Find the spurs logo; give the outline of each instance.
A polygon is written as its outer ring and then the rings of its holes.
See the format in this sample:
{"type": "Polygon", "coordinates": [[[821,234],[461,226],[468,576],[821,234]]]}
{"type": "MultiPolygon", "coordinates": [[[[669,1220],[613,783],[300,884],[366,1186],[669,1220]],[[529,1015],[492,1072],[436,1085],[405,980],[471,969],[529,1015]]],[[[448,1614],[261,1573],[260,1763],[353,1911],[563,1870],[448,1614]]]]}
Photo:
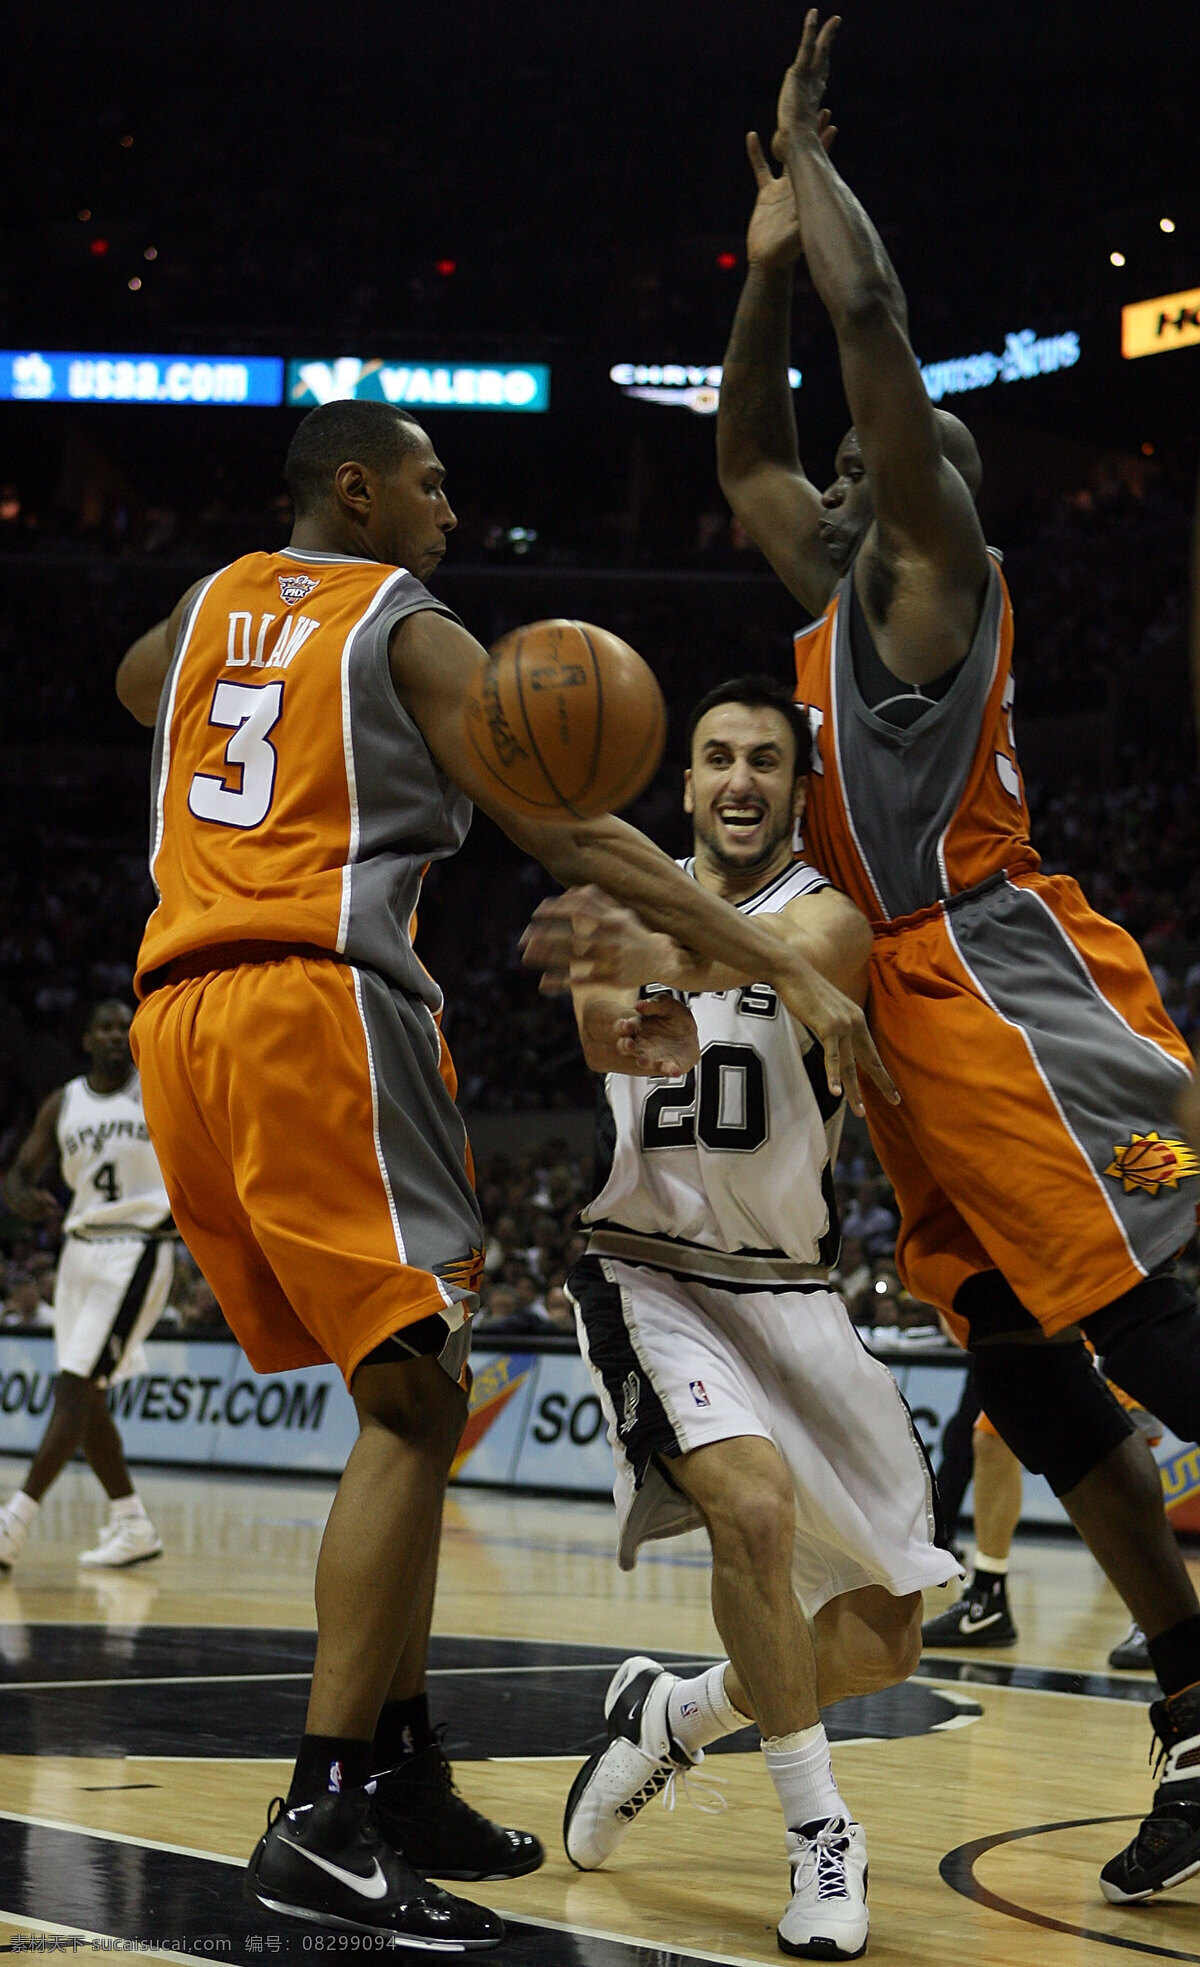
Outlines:
{"type": "Polygon", "coordinates": [[[623,1413],[620,1433],[626,1436],[636,1423],[637,1409],[640,1398],[640,1381],[636,1372],[630,1371],[623,1384],[623,1413]]]}

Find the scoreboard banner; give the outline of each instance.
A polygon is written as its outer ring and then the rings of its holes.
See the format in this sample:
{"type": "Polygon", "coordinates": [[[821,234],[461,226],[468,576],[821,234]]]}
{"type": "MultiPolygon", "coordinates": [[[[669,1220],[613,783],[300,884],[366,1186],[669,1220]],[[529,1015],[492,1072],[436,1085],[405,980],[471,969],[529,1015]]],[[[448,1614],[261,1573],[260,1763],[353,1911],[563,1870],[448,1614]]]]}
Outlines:
{"type": "Polygon", "coordinates": [[[278,406],[283,400],[284,365],[280,357],[142,355],[2,350],[0,354],[0,400],[56,402],[173,405],[278,406]]]}
{"type": "Polygon", "coordinates": [[[1122,309],[1122,354],[1128,360],[1200,343],[1200,287],[1128,305],[1122,309]]]}

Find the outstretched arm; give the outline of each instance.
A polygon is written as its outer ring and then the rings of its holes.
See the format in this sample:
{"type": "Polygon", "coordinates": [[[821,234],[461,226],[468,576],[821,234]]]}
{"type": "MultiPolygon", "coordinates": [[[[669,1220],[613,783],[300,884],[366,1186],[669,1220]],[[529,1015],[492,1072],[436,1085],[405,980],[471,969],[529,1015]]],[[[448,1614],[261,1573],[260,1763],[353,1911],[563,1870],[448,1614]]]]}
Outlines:
{"type": "MultiPolygon", "coordinates": [[[[833,166],[821,138],[821,104],[839,20],[834,15],[819,30],[815,8],[806,17],[801,45],[781,89],[773,148],[792,186],[802,247],[812,281],[829,314],[837,336],[843,380],[871,488],[875,517],[864,544],[864,560],[882,559],[901,589],[912,574],[931,601],[930,622],[914,619],[900,634],[901,643],[938,643],[933,664],[911,680],[926,680],[959,659],[969,645],[986,576],[986,551],[972,495],[962,474],[943,452],[943,436],[908,338],[906,302],[894,268],[868,215],[833,166]]],[[[858,587],[869,614],[873,614],[870,577],[858,587]]]]}
{"type": "MultiPolygon", "coordinates": [[[[831,1087],[845,1084],[852,1104],[862,1110],[856,1085],[859,1064],[890,1094],[894,1093],[859,1009],[800,955],[752,919],[701,888],[643,835],[614,816],[550,824],[518,818],[499,803],[481,771],[472,765],[462,735],[462,698],[486,653],[463,628],[429,610],[402,619],[393,632],[390,651],[392,675],[398,692],[442,769],[527,852],[567,888],[594,884],[701,957],[739,964],[752,979],[770,980],[789,1009],[823,1042],[831,1087]]],[[[534,941],[529,958],[541,969],[553,968],[534,941]]],[[[645,974],[602,979],[636,984],[650,979],[645,974]]]]}
{"type": "MultiPolygon", "coordinates": [[[[756,132],[747,135],[747,150],[759,189],[747,236],[747,274],[725,355],[717,419],[718,470],[721,487],[733,511],[788,588],[813,616],[823,612],[834,585],[834,575],[819,536],[821,497],[800,464],[792,393],[788,377],[794,267],[802,247],[789,178],[773,176],[756,132]]],[[[824,111],[819,118],[818,139],[828,145],[836,133],[824,111]]]]}

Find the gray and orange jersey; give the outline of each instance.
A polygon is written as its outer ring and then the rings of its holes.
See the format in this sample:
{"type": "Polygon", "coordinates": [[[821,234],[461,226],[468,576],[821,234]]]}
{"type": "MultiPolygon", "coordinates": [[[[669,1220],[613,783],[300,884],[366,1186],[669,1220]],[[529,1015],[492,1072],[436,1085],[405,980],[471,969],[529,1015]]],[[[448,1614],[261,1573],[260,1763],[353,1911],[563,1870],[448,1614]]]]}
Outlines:
{"type": "Polygon", "coordinates": [[[371,968],[438,1011],[442,996],[412,950],[412,922],[427,864],[456,852],[470,827],[471,804],[442,772],[394,690],[387,657],[391,630],[406,615],[429,608],[455,619],[408,571],[368,560],[290,550],[244,556],[206,581],[187,611],[163,692],[152,763],[151,871],[159,899],[146,929],[136,969],[139,993],[152,972],[204,948],[248,941],[308,945],[371,968]]]}
{"type": "Polygon", "coordinates": [[[814,739],[814,760],[804,824],[806,851],[833,883],[849,895],[873,924],[896,923],[976,886],[999,872],[1034,870],[1040,864],[1029,839],[1029,818],[1013,737],[1012,610],[1003,577],[993,556],[976,633],[959,673],[943,697],[909,728],[898,728],[867,705],[856,682],[850,640],[852,572],[843,579],[825,615],[795,637],[796,696],[807,712],[814,739]]]}

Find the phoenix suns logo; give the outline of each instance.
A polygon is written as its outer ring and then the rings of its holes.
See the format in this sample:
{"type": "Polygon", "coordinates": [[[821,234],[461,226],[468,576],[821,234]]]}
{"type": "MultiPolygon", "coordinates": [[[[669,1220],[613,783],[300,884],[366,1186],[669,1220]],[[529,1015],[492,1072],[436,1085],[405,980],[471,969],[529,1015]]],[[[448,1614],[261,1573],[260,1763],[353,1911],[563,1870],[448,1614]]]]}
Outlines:
{"type": "Polygon", "coordinates": [[[277,578],[282,600],[290,606],[306,599],[320,583],[318,579],[302,574],[279,574],[277,578]]]}
{"type": "Polygon", "coordinates": [[[1141,1192],[1153,1197],[1163,1188],[1176,1189],[1180,1180],[1200,1174],[1200,1160],[1183,1139],[1161,1136],[1156,1130],[1143,1134],[1133,1133],[1128,1144],[1114,1144],[1113,1159],[1104,1171],[1106,1175],[1122,1181],[1125,1194],[1141,1192]]]}

